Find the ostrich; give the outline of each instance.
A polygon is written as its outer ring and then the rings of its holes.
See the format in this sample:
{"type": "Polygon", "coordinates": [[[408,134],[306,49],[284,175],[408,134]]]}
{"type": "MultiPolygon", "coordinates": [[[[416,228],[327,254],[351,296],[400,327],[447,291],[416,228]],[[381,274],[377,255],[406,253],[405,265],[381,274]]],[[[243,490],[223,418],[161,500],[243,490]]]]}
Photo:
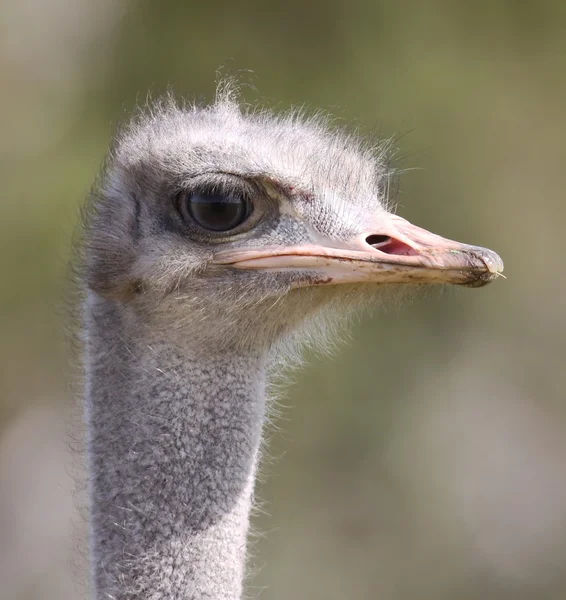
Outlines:
{"type": "Polygon", "coordinates": [[[307,118],[297,112],[278,116],[243,106],[227,91],[208,106],[179,105],[168,98],[141,112],[119,133],[89,201],[84,224],[83,265],[86,409],[91,523],[91,574],[94,599],[128,600],[240,599],[243,593],[248,525],[266,408],[266,377],[301,341],[334,335],[336,323],[379,301],[386,284],[456,284],[479,287],[499,276],[504,264],[495,252],[445,239],[409,223],[388,210],[386,194],[389,180],[386,151],[330,127],[322,117],[307,118]]]}

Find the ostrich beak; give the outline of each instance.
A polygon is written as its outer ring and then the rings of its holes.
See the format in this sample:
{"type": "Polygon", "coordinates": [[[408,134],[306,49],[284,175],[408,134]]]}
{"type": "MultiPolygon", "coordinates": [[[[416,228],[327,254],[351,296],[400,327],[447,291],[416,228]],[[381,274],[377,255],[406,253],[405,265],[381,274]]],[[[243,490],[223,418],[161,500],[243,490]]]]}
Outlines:
{"type": "Polygon", "coordinates": [[[503,270],[503,260],[494,252],[485,248],[468,245],[441,237],[394,215],[388,215],[387,222],[381,222],[379,228],[365,232],[346,242],[330,240],[323,240],[315,244],[267,247],[262,249],[246,249],[218,252],[212,262],[238,269],[271,272],[293,272],[305,276],[297,279],[296,287],[349,283],[447,283],[478,287],[484,286],[500,276],[503,270]]]}

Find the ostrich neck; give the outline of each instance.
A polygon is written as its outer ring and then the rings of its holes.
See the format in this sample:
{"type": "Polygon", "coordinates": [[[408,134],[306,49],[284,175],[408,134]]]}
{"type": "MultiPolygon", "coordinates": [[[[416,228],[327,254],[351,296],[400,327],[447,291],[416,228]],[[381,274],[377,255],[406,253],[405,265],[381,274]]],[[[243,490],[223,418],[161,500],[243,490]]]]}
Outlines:
{"type": "Polygon", "coordinates": [[[251,506],[256,462],[264,415],[265,364],[260,352],[241,355],[219,354],[167,339],[167,332],[148,335],[122,307],[114,307],[100,299],[90,298],[87,310],[87,422],[89,434],[92,567],[95,599],[134,600],[239,599],[242,591],[249,512],[251,506]]]}

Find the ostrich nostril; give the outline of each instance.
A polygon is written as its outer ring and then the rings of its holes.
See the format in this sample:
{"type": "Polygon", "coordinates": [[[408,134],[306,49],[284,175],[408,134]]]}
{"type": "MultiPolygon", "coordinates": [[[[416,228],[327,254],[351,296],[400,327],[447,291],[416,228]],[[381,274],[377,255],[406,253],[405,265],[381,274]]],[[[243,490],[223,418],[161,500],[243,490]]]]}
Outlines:
{"type": "Polygon", "coordinates": [[[366,243],[383,253],[393,255],[417,255],[419,252],[406,243],[386,235],[373,234],[366,237],[366,243]]]}
{"type": "Polygon", "coordinates": [[[391,241],[390,237],[386,235],[371,235],[366,238],[366,243],[373,246],[375,245],[379,245],[391,241]]]}

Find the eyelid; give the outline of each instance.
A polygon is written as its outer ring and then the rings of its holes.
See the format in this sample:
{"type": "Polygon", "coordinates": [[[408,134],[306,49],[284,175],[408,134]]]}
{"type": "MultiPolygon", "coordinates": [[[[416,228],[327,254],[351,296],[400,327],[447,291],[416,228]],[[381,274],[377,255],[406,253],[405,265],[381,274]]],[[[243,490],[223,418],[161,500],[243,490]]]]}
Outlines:
{"type": "Polygon", "coordinates": [[[236,203],[242,199],[250,201],[244,194],[219,192],[215,191],[213,193],[196,191],[194,192],[190,192],[186,195],[190,196],[191,201],[198,203],[204,204],[208,201],[206,199],[210,200],[212,198],[218,198],[218,202],[232,203],[236,203]]]}
{"type": "Polygon", "coordinates": [[[186,179],[180,186],[179,192],[206,193],[228,193],[232,194],[236,191],[252,200],[257,183],[254,179],[248,178],[240,174],[221,171],[211,171],[196,175],[186,179]]]}

